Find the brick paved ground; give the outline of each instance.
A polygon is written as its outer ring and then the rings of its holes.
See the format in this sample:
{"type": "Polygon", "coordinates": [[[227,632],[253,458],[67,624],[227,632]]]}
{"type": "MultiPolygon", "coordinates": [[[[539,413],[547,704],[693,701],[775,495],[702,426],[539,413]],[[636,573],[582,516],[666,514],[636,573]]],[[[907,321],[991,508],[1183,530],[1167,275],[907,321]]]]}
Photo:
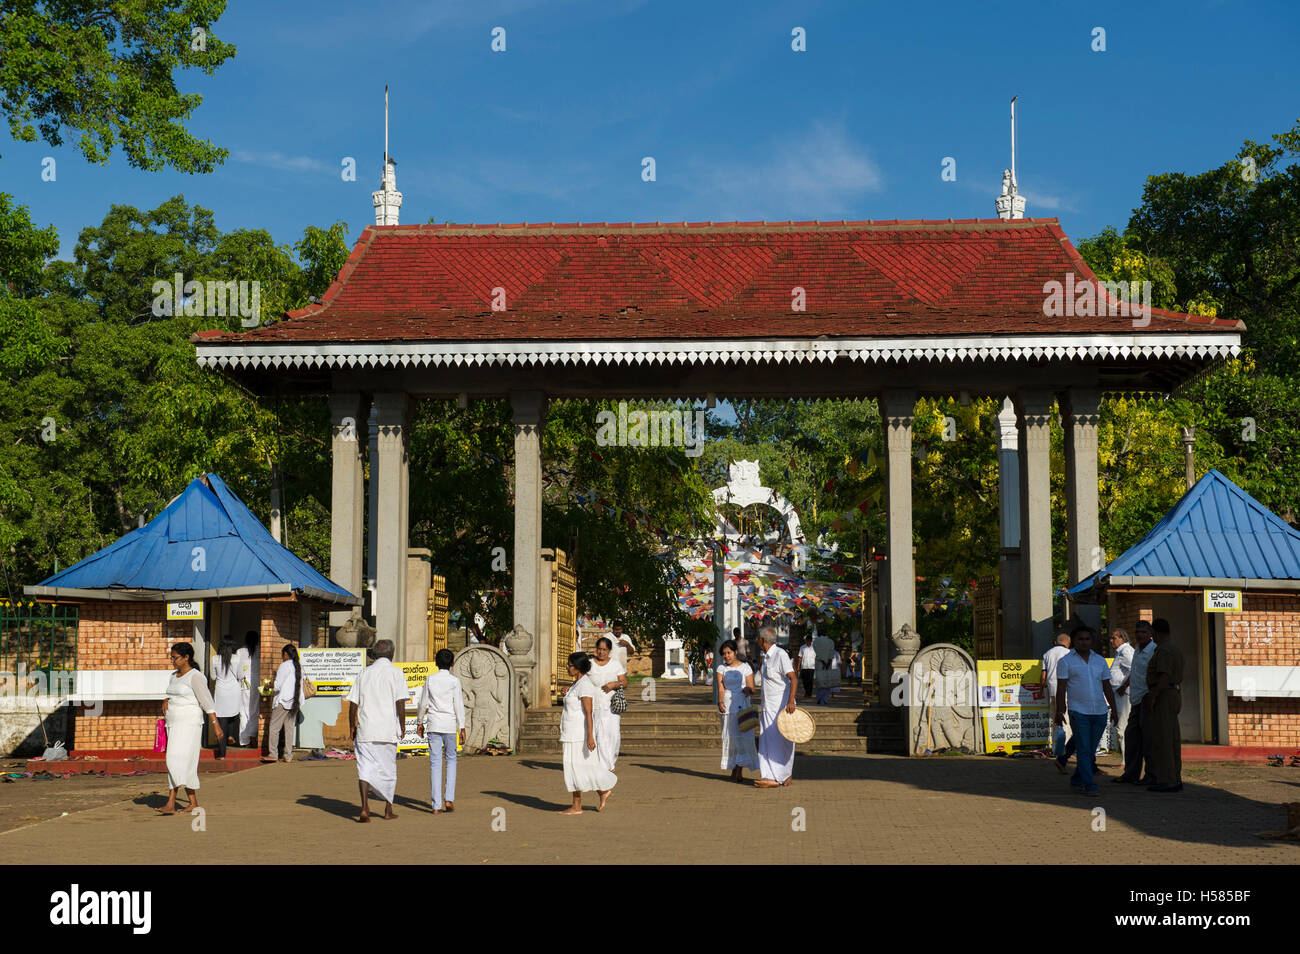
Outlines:
{"type": "MultiPolygon", "coordinates": [[[[720,780],[716,756],[626,757],[619,762],[620,782],[605,813],[562,818],[553,812],[567,802],[557,757],[465,759],[455,814],[429,814],[427,763],[423,758],[399,761],[398,820],[357,825],[355,764],[336,761],[275,765],[202,781],[207,831],[193,832],[188,817],[157,817],[150,806],[163,803],[161,794],[131,797],[0,834],[0,863],[160,863],[185,857],[215,863],[412,862],[512,863],[591,862],[673,863],[750,861],[788,863],[1039,863],[1138,860],[1150,863],[1300,863],[1300,846],[1260,841],[1253,832],[1281,826],[1281,802],[1300,799],[1300,770],[1236,766],[1188,766],[1183,795],[1161,795],[1104,781],[1099,800],[1074,795],[1049,762],[983,758],[799,757],[794,788],[766,792],[720,780]],[[1106,832],[1092,831],[1094,805],[1106,809],[1106,832]],[[792,831],[793,809],[803,809],[807,831],[792,831]],[[492,830],[494,811],[504,809],[505,831],[492,830]]],[[[165,776],[133,779],[135,792],[165,787],[165,776]]],[[[22,799],[21,783],[0,788],[0,799],[22,799]]]]}

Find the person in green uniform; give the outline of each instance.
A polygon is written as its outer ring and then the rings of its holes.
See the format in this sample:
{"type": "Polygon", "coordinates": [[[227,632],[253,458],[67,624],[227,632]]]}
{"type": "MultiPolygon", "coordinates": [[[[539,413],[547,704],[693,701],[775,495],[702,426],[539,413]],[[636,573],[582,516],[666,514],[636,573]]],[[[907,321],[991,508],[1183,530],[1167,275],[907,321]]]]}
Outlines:
{"type": "Polygon", "coordinates": [[[1148,693],[1143,701],[1150,715],[1152,740],[1151,773],[1154,777],[1154,784],[1148,786],[1148,791],[1167,792],[1182,792],[1181,771],[1181,743],[1179,723],[1179,713],[1181,709],[1181,685],[1184,674],[1184,659],[1182,653],[1173,642],[1168,621],[1162,618],[1153,620],[1152,627],[1156,648],[1147,670],[1148,693]]]}

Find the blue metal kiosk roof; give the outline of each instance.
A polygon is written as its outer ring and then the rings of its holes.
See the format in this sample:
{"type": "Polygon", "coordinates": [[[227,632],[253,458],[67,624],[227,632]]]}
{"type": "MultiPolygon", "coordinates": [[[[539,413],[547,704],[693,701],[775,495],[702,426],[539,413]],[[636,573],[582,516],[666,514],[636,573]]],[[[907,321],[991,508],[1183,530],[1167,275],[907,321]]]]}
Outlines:
{"type": "Polygon", "coordinates": [[[1078,596],[1108,585],[1170,584],[1177,581],[1193,587],[1219,583],[1257,581],[1300,581],[1300,533],[1214,468],[1198,481],[1142,540],[1094,574],[1069,587],[1069,595],[1078,596]]]}
{"type": "Polygon", "coordinates": [[[287,594],[346,605],[358,605],[359,599],[321,574],[272,537],[269,532],[216,474],[198,476],[150,522],[78,563],[25,590],[29,595],[79,599],[194,599],[287,594]]]}

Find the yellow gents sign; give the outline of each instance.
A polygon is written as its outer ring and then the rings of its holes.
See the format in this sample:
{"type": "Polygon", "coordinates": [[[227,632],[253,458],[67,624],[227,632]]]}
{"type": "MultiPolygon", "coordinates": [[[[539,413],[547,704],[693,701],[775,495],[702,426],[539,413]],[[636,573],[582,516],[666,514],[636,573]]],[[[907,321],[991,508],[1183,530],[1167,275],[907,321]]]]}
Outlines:
{"type": "Polygon", "coordinates": [[[1041,661],[1033,659],[1027,660],[994,660],[977,661],[980,706],[1047,706],[1046,688],[1043,682],[1041,661]]]}
{"type": "Polygon", "coordinates": [[[977,660],[980,714],[984,732],[986,753],[1007,752],[1044,745],[1050,736],[1051,724],[1046,688],[1043,678],[1041,661],[1036,659],[1006,660],[977,660]]]}

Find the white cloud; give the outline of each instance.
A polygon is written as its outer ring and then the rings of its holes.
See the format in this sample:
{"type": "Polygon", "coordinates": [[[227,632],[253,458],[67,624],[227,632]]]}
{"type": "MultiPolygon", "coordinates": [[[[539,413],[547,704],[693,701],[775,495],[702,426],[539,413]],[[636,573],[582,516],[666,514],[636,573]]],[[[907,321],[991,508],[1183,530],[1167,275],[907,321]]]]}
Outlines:
{"type": "Polygon", "coordinates": [[[234,150],[230,156],[234,161],[263,166],[281,171],[297,173],[321,173],[338,174],[342,166],[333,165],[311,157],[303,156],[289,156],[279,152],[257,152],[245,150],[234,150]]]}
{"type": "MultiPolygon", "coordinates": [[[[882,189],[883,181],[879,167],[863,147],[850,140],[842,124],[815,123],[807,132],[787,134],[764,146],[751,146],[747,151],[755,160],[746,162],[731,158],[695,161],[689,164],[696,183],[692,191],[702,207],[722,201],[741,218],[809,218],[833,215],[853,206],[862,195],[882,189]]],[[[732,216],[731,210],[714,215],[732,216]]]]}

